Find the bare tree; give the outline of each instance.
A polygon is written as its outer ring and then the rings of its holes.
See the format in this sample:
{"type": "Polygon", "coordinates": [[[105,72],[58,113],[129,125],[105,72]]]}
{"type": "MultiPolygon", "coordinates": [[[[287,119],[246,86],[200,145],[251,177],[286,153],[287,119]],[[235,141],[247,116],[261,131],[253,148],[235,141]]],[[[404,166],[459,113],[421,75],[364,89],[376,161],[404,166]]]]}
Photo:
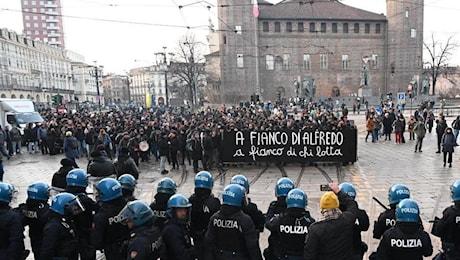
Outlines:
{"type": "Polygon", "coordinates": [[[432,38],[430,43],[424,42],[424,46],[430,56],[428,62],[424,63],[429,66],[428,69],[428,73],[431,78],[432,88],[432,94],[435,95],[436,91],[436,85],[438,78],[448,66],[449,59],[453,53],[453,51],[457,46],[457,44],[453,42],[453,36],[450,36],[445,44],[439,41],[435,40],[434,33],[431,38],[432,38]]]}
{"type": "Polygon", "coordinates": [[[184,36],[179,42],[176,52],[174,56],[174,60],[171,64],[171,74],[179,79],[179,84],[185,87],[188,93],[187,96],[194,108],[197,104],[197,93],[200,82],[204,75],[204,58],[201,46],[204,45],[200,42],[196,41],[194,34],[190,34],[184,36]]]}

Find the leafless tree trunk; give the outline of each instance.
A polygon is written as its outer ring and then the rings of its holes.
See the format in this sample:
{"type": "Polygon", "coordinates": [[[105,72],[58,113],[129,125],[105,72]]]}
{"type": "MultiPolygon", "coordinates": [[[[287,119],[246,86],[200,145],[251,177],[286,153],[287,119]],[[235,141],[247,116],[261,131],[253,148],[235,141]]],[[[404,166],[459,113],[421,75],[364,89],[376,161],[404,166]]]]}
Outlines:
{"type": "Polygon", "coordinates": [[[172,75],[178,78],[180,82],[186,87],[189,96],[188,98],[194,108],[197,104],[197,86],[200,79],[204,74],[204,57],[202,54],[202,48],[200,48],[202,44],[195,39],[194,35],[190,34],[183,37],[180,41],[176,52],[174,56],[174,62],[171,63],[171,69],[172,75]]]}
{"type": "Polygon", "coordinates": [[[454,50],[457,46],[457,44],[453,42],[453,36],[450,36],[445,44],[436,40],[433,33],[431,38],[432,38],[430,43],[424,42],[424,46],[428,52],[430,56],[428,62],[424,62],[429,66],[428,72],[431,77],[432,83],[432,94],[435,95],[436,91],[436,85],[438,78],[443,72],[444,69],[448,67],[448,62],[454,50]]]}

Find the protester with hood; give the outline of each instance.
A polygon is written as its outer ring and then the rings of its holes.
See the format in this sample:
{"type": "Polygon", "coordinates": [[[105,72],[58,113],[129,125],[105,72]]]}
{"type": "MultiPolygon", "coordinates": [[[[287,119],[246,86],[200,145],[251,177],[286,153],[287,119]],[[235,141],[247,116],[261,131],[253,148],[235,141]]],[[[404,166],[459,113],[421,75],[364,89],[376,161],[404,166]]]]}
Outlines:
{"type": "Polygon", "coordinates": [[[51,184],[52,188],[57,190],[59,191],[63,191],[65,190],[67,185],[66,182],[66,177],[69,172],[70,171],[75,168],[77,168],[77,166],[74,161],[73,161],[69,159],[65,158],[60,161],[61,166],[59,170],[53,175],[51,184]]]}
{"type": "Polygon", "coordinates": [[[448,127],[445,131],[444,135],[443,135],[441,140],[443,156],[443,166],[446,167],[446,161],[449,165],[449,168],[453,167],[452,166],[452,155],[454,152],[454,148],[458,145],[456,141],[455,137],[452,131],[452,128],[448,127]]]}
{"type": "Polygon", "coordinates": [[[117,177],[120,177],[121,175],[128,174],[132,175],[135,179],[139,179],[139,171],[133,159],[130,157],[128,148],[122,147],[119,151],[118,158],[115,160],[114,164],[116,169],[117,175],[117,177]]]}

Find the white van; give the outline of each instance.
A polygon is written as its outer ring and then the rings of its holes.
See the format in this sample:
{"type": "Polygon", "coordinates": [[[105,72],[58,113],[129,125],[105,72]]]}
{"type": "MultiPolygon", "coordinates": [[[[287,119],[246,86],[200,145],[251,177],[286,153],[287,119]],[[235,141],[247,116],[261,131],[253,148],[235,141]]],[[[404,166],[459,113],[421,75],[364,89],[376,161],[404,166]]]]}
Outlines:
{"type": "Polygon", "coordinates": [[[0,99],[0,124],[4,130],[7,125],[11,130],[12,125],[17,125],[22,134],[24,129],[28,123],[40,123],[44,121],[40,114],[35,111],[34,105],[32,101],[27,99],[0,99]]]}

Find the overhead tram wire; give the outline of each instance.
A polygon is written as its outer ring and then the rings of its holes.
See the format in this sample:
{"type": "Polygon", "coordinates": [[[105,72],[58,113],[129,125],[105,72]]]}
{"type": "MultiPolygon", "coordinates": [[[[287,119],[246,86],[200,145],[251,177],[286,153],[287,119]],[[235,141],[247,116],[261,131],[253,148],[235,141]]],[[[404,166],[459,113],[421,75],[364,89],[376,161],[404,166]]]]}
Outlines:
{"type": "MultiPolygon", "coordinates": [[[[198,29],[208,28],[208,25],[185,26],[183,25],[166,24],[152,23],[135,21],[123,20],[110,19],[91,17],[87,17],[71,15],[56,14],[55,16],[65,18],[95,21],[112,23],[127,24],[147,26],[163,27],[176,28],[181,28],[193,30],[198,29]]],[[[22,10],[13,9],[9,8],[0,8],[0,10],[4,11],[15,12],[23,12],[22,10]]],[[[48,15],[45,13],[41,12],[23,11],[25,12],[23,13],[42,15],[48,15]]]]}

